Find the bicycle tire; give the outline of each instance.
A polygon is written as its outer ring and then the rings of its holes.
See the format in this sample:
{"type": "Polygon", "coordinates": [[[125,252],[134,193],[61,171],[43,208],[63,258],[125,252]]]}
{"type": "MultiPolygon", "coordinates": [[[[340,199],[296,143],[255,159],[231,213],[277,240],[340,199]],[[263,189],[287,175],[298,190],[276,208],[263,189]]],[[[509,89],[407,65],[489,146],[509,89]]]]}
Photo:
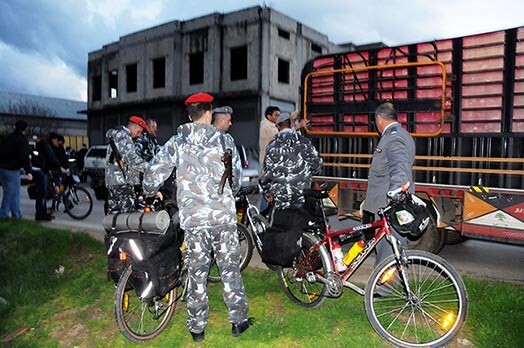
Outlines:
{"type": "MultiPolygon", "coordinates": [[[[240,271],[242,272],[248,265],[252,257],[253,249],[253,243],[252,238],[249,232],[245,226],[241,223],[237,223],[237,231],[239,235],[239,240],[241,252],[240,271]]],[[[217,283],[221,281],[220,273],[214,257],[211,263],[210,268],[208,276],[208,281],[213,283],[217,283]]]]}
{"type": "Polygon", "coordinates": [[[439,256],[423,251],[406,251],[408,283],[411,291],[407,294],[401,280],[399,273],[400,268],[394,256],[388,257],[377,266],[370,276],[365,292],[365,306],[367,317],[375,331],[386,341],[398,347],[442,347],[452,341],[462,328],[466,320],[468,307],[468,300],[466,288],[460,276],[452,266],[439,256]]]}
{"type": "Polygon", "coordinates": [[[306,273],[311,272],[320,276],[327,278],[328,273],[332,271],[332,267],[328,251],[324,245],[309,256],[310,249],[318,243],[318,239],[308,233],[304,233],[302,237],[302,246],[298,254],[293,261],[293,267],[285,267],[277,266],[277,272],[279,281],[287,297],[294,303],[303,307],[310,308],[318,308],[324,301],[328,290],[327,285],[320,281],[313,282],[309,282],[306,277],[306,273]],[[296,265],[301,265],[298,270],[296,265]],[[302,262],[306,256],[306,261],[302,262]]]}
{"type": "Polygon", "coordinates": [[[92,198],[90,194],[85,188],[81,187],[76,187],[73,189],[69,189],[64,197],[64,204],[66,213],[74,219],[80,220],[86,218],[91,212],[93,208],[93,202],[92,198]]]}
{"type": "Polygon", "coordinates": [[[164,297],[153,302],[142,301],[136,293],[134,287],[130,278],[133,271],[131,264],[125,268],[122,274],[117,285],[114,298],[114,312],[118,328],[125,337],[132,342],[139,343],[151,340],[158,336],[166,327],[174,314],[177,296],[176,293],[176,288],[169,291],[164,297]],[[155,306],[159,306],[158,311],[164,311],[159,318],[154,319],[155,306]]]}

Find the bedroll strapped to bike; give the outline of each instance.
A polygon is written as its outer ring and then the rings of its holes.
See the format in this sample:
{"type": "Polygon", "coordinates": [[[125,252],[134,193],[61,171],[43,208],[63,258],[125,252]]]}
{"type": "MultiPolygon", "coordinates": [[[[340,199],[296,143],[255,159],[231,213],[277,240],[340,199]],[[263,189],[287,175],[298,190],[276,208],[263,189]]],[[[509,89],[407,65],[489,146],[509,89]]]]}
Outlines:
{"type": "Polygon", "coordinates": [[[108,259],[108,278],[117,283],[125,267],[132,264],[133,270],[131,282],[138,296],[142,298],[151,298],[164,295],[171,289],[179,285],[182,260],[182,253],[180,249],[183,241],[183,231],[176,225],[170,223],[169,215],[164,211],[145,213],[138,212],[109,215],[103,220],[106,231],[105,241],[108,259]],[[166,214],[169,221],[166,226],[165,218],[166,214]],[[114,221],[108,229],[108,221],[114,221]]]}

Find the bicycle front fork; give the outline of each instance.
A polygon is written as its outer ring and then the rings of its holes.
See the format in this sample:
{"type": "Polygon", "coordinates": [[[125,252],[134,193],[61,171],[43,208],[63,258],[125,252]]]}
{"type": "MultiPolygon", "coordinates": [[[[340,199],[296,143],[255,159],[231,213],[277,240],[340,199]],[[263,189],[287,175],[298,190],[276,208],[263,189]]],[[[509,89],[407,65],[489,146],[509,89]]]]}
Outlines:
{"type": "Polygon", "coordinates": [[[392,234],[388,234],[386,237],[388,241],[392,246],[397,263],[397,271],[399,272],[399,276],[401,280],[405,290],[407,296],[411,297],[412,295],[408,279],[408,261],[405,253],[405,249],[400,243],[398,239],[392,234]]]}

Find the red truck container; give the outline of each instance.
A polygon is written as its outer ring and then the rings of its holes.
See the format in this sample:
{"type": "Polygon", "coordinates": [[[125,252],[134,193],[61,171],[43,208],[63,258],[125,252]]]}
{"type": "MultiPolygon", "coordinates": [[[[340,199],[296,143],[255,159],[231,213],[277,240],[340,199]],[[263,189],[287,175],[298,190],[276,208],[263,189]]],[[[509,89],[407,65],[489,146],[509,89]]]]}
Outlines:
{"type": "Polygon", "coordinates": [[[312,121],[308,135],[320,151],[324,161],[323,174],[315,179],[331,187],[331,198],[339,214],[359,218],[360,203],[365,199],[367,178],[373,151],[379,139],[374,124],[374,109],[384,101],[393,101],[398,111],[399,122],[415,137],[417,154],[414,168],[417,194],[433,204],[435,223],[421,240],[413,242],[419,248],[437,252],[446,244],[458,242],[468,237],[520,244],[524,243],[524,26],[497,32],[391,47],[339,53],[316,57],[305,66],[302,76],[303,116],[312,121]]]}

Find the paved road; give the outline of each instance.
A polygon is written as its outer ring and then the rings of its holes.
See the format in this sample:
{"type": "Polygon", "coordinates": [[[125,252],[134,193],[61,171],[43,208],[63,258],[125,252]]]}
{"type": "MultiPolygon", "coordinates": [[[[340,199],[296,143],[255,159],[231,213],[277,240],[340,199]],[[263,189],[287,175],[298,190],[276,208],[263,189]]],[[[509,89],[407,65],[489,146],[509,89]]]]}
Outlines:
{"type": "MultiPolygon", "coordinates": [[[[524,285],[524,246],[519,246],[474,240],[468,240],[458,245],[447,245],[440,254],[456,268],[462,274],[496,280],[510,281],[524,285]]],[[[55,213],[56,218],[51,222],[43,222],[45,225],[73,230],[86,232],[93,237],[99,240],[103,240],[104,232],[101,222],[103,218],[103,202],[95,201],[93,212],[84,220],[76,221],[63,212],[55,213]]],[[[24,217],[28,219],[34,219],[34,201],[29,200],[25,185],[22,189],[21,207],[24,217]]],[[[371,257],[356,274],[356,281],[366,281],[375,260],[371,257]]],[[[255,251],[251,265],[256,267],[265,268],[255,251]]],[[[89,189],[94,199],[94,192],[89,189]]]]}

